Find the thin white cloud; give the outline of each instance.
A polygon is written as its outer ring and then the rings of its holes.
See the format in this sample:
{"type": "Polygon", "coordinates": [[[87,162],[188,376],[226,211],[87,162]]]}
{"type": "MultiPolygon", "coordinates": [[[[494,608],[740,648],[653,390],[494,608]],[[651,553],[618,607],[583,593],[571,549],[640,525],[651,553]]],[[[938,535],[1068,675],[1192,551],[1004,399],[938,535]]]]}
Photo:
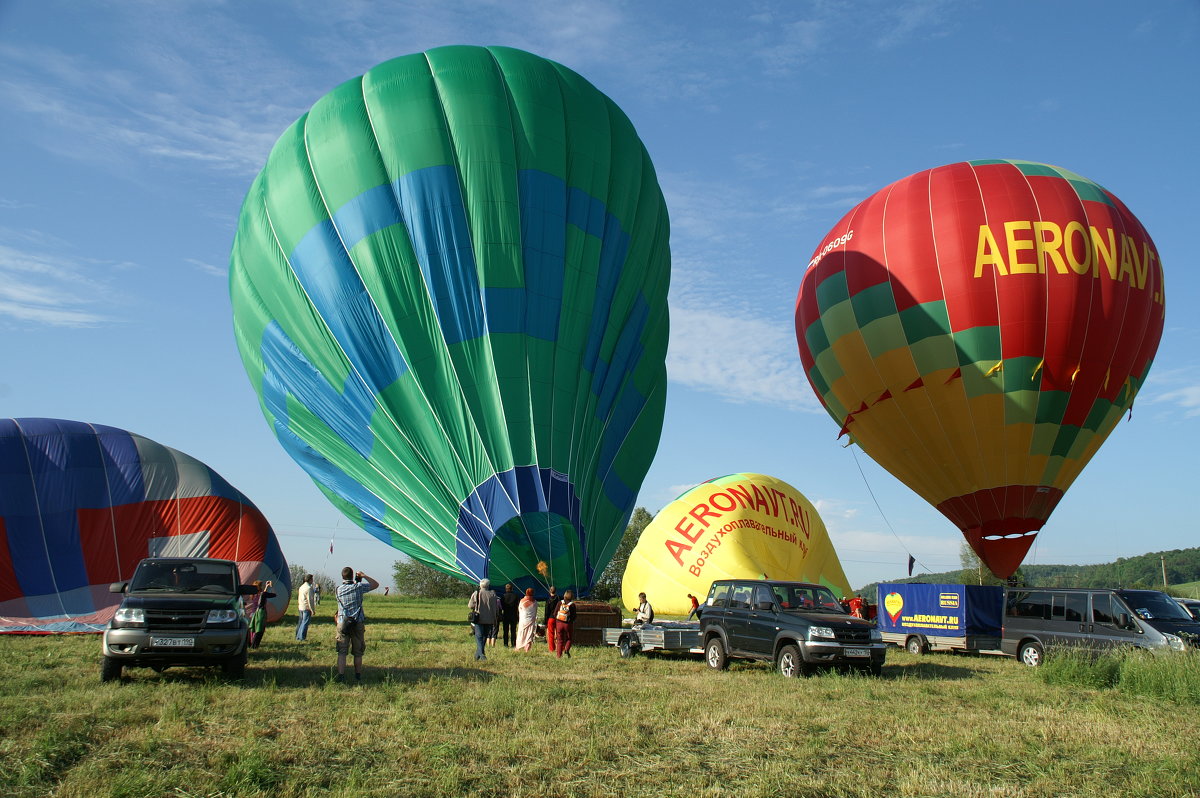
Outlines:
{"type": "Polygon", "coordinates": [[[80,327],[95,326],[113,321],[111,317],[96,308],[106,305],[111,293],[104,282],[91,275],[103,265],[82,259],[65,257],[41,251],[26,251],[7,245],[0,245],[0,317],[12,321],[64,327],[80,327]]]}
{"type": "Polygon", "coordinates": [[[1183,416],[1187,418],[1200,417],[1200,384],[1194,384],[1170,390],[1148,399],[1151,404],[1172,404],[1184,411],[1183,416]]]}
{"type": "Polygon", "coordinates": [[[186,257],[185,262],[193,266],[202,272],[210,275],[224,278],[228,276],[228,269],[223,266],[218,266],[199,260],[186,257]]]}

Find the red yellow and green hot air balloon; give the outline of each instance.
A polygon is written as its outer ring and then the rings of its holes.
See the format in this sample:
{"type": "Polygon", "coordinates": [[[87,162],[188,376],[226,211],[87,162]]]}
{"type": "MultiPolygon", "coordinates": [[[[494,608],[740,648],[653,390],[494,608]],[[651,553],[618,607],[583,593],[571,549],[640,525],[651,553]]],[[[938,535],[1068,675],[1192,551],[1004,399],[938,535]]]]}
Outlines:
{"type": "Polygon", "coordinates": [[[801,283],[795,317],[800,356],[811,385],[844,434],[956,524],[985,564],[999,577],[1011,576],[1062,496],[1134,400],[1147,375],[1164,327],[1164,277],[1155,245],[1141,224],[1116,196],[1087,179],[1059,167],[1023,161],[977,160],[925,170],[884,187],[851,210],[818,245],[801,283]]]}

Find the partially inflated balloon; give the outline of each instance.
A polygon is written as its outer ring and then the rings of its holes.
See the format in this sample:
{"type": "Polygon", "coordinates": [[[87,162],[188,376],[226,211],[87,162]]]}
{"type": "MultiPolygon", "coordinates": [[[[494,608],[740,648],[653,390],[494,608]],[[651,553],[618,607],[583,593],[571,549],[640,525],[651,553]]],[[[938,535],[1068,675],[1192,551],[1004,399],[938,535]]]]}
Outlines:
{"type": "Polygon", "coordinates": [[[744,472],[714,479],[690,489],[658,513],[643,532],[631,554],[622,581],[622,599],[626,607],[637,607],[639,593],[645,592],[657,613],[686,614],[690,611],[689,592],[703,601],[713,580],[733,578],[776,579],[812,582],[829,586],[837,596],[850,595],[850,588],[823,522],[812,504],[794,487],[773,477],[744,472]]]}
{"type": "Polygon", "coordinates": [[[877,192],[850,211],[818,246],[803,279],[796,306],[796,328],[803,366],[813,388],[840,427],[873,458],[952,520],[991,570],[1001,578],[1012,574],[1063,494],[1114,427],[1143,384],[1162,333],[1165,312],[1163,274],[1155,246],[1141,224],[1117,198],[1097,184],[1061,168],[1022,161],[984,160],[953,164],[912,175],[877,192]]]}
{"type": "Polygon", "coordinates": [[[52,419],[0,419],[0,632],[99,632],[113,615],[123,596],[108,592],[110,583],[128,580],[140,560],[147,557],[209,557],[237,562],[242,582],[273,580],[276,597],[267,601],[269,621],[282,618],[291,593],[289,570],[273,531],[256,507],[208,466],[185,454],[130,432],[102,425],[52,419]]]}
{"type": "Polygon", "coordinates": [[[543,591],[551,583],[586,594],[617,546],[659,439],[664,408],[669,262],[667,215],[652,165],[628,119],[610,100],[570,69],[524,52],[505,48],[446,47],[389,61],[333,90],[283,134],[245,199],[231,258],[231,291],[237,342],[249,376],[280,442],[341,511],[373,535],[436,569],[470,581],[484,577],[543,591]]]}

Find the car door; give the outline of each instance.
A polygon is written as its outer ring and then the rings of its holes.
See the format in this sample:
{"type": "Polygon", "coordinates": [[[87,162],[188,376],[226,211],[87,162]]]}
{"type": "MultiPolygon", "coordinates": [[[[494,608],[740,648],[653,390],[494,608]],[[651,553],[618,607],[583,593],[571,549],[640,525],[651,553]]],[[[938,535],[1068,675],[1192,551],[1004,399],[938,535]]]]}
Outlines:
{"type": "Polygon", "coordinates": [[[777,608],[774,594],[767,585],[755,585],[746,625],[745,645],[748,650],[764,655],[773,655],[776,631],[778,627],[777,608]]]}
{"type": "Polygon", "coordinates": [[[1091,595],[1093,624],[1088,637],[1091,649],[1098,652],[1106,652],[1136,644],[1140,636],[1136,628],[1136,623],[1130,610],[1119,597],[1107,591],[1103,592],[1097,591],[1091,595]],[[1127,621],[1129,626],[1122,626],[1122,621],[1127,621]]]}
{"type": "Polygon", "coordinates": [[[735,583],[732,588],[725,616],[724,624],[731,648],[742,651],[749,651],[748,644],[748,626],[750,618],[751,600],[753,596],[753,586],[745,583],[735,583]]]}

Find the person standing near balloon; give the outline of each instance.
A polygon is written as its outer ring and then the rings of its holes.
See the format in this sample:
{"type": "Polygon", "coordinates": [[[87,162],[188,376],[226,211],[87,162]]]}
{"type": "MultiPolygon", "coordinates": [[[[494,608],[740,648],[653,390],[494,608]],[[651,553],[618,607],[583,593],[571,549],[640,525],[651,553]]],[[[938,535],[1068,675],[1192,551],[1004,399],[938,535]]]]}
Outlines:
{"type": "Polygon", "coordinates": [[[265,582],[256,579],[252,584],[258,591],[246,601],[246,612],[249,618],[248,628],[249,640],[249,648],[258,648],[265,632],[266,614],[266,599],[274,598],[277,594],[270,592],[273,582],[269,580],[265,582]]]}
{"type": "Polygon", "coordinates": [[[562,599],[558,604],[555,614],[555,642],[557,658],[561,658],[565,654],[569,659],[572,640],[573,623],[576,616],[576,609],[573,591],[568,589],[564,593],[562,599]]]}
{"type": "Polygon", "coordinates": [[[561,598],[557,595],[555,585],[549,586],[549,595],[546,603],[544,619],[547,642],[549,651],[553,654],[556,650],[555,643],[556,617],[555,617],[561,598]]]}
{"type": "Polygon", "coordinates": [[[515,645],[516,650],[530,651],[535,637],[536,629],[537,601],[534,599],[533,588],[527,588],[524,596],[518,604],[519,624],[517,628],[515,645]]]}
{"type": "Polygon", "coordinates": [[[494,591],[490,589],[490,580],[485,578],[479,581],[479,587],[471,596],[468,601],[468,610],[477,614],[473,626],[476,643],[475,660],[486,660],[485,646],[488,639],[492,637],[492,631],[498,620],[498,611],[499,605],[498,598],[494,591]]]}
{"type": "Polygon", "coordinates": [[[306,574],[298,592],[298,622],[295,635],[297,640],[302,641],[306,640],[307,631],[311,620],[313,607],[312,596],[313,582],[314,578],[312,574],[306,574]]]}
{"type": "Polygon", "coordinates": [[[521,599],[521,595],[515,592],[512,584],[505,584],[505,590],[501,597],[501,620],[503,627],[503,639],[505,647],[515,646],[518,618],[518,604],[521,599]]]}
{"type": "Polygon", "coordinates": [[[342,582],[335,591],[338,610],[335,639],[337,650],[338,682],[344,683],[347,652],[352,655],[356,682],[361,683],[363,655],[365,650],[365,615],[363,610],[362,599],[364,594],[378,588],[380,583],[360,571],[355,572],[350,566],[342,568],[342,582]]]}

